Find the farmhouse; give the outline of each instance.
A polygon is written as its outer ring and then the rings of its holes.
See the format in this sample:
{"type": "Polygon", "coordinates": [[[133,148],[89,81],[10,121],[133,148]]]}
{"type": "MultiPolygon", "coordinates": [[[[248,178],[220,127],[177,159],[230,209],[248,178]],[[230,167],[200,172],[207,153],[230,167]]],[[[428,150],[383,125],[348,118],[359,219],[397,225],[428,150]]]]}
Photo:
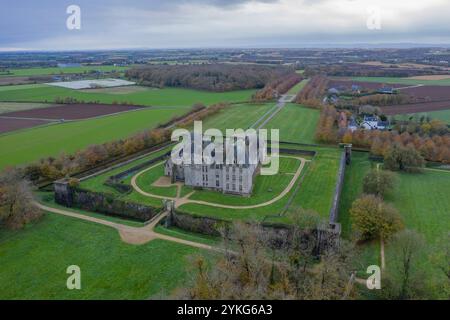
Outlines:
{"type": "Polygon", "coordinates": [[[220,192],[247,196],[251,195],[254,184],[255,177],[259,170],[259,165],[251,163],[247,150],[246,150],[244,162],[238,160],[237,153],[235,149],[233,163],[215,164],[194,164],[192,163],[174,164],[170,157],[165,163],[164,170],[165,175],[171,177],[172,182],[180,181],[185,183],[185,185],[189,186],[214,190],[220,192]]]}

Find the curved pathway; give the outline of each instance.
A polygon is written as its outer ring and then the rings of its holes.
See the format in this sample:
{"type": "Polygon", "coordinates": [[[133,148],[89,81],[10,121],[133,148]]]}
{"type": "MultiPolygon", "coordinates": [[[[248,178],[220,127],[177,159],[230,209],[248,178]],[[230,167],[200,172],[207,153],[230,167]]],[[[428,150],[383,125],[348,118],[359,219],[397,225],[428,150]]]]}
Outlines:
{"type": "Polygon", "coordinates": [[[300,160],[301,163],[287,187],[276,197],[268,201],[259,204],[242,206],[236,205],[227,205],[211,202],[196,200],[187,199],[192,193],[183,198],[178,198],[162,196],[157,195],[143,191],[136,183],[137,178],[142,174],[152,169],[160,164],[160,163],[150,167],[138,173],[132,177],[131,182],[132,187],[139,193],[142,195],[162,199],[167,199],[175,201],[175,206],[178,207],[182,204],[186,204],[191,203],[211,206],[214,207],[232,209],[252,209],[267,206],[279,200],[289,193],[295,184],[295,183],[301,174],[307,160],[303,158],[299,157],[289,156],[280,156],[286,158],[291,158],[295,159],[300,160]]]}
{"type": "Polygon", "coordinates": [[[158,233],[154,231],[155,226],[168,214],[165,212],[156,217],[147,225],[143,227],[134,227],[98,218],[81,214],[66,210],[50,207],[36,202],[36,205],[42,210],[70,217],[104,225],[115,229],[118,231],[123,242],[130,244],[135,244],[137,245],[144,244],[155,239],[159,239],[178,243],[198,248],[217,251],[221,249],[216,247],[200,243],[186,240],[158,233]]]}

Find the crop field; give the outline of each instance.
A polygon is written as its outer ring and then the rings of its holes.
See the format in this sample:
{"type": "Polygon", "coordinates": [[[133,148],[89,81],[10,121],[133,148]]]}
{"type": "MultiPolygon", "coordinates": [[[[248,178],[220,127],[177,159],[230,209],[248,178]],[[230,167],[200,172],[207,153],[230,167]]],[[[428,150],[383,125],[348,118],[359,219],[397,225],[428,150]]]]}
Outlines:
{"type": "Polygon", "coordinates": [[[101,71],[105,72],[116,71],[125,71],[130,67],[108,66],[78,66],[76,67],[65,67],[63,68],[59,67],[37,68],[10,69],[8,73],[4,72],[0,73],[0,77],[23,76],[53,75],[63,74],[86,73],[93,71],[101,71]]]}
{"type": "Polygon", "coordinates": [[[433,80],[429,80],[409,78],[386,77],[350,77],[354,81],[373,82],[389,84],[417,85],[422,84],[428,85],[449,86],[450,84],[450,79],[433,80]]]}
{"type": "Polygon", "coordinates": [[[71,153],[75,152],[92,144],[103,143],[112,140],[124,138],[142,130],[154,128],[161,124],[166,122],[176,115],[182,115],[188,111],[187,107],[176,107],[172,108],[146,108],[140,111],[130,112],[99,118],[64,123],[34,128],[0,136],[0,168],[10,165],[21,164],[37,160],[43,157],[52,156],[56,156],[62,152],[71,153]]]}
{"type": "Polygon", "coordinates": [[[196,103],[201,103],[208,105],[220,102],[237,102],[250,100],[251,96],[255,90],[244,90],[219,93],[177,88],[167,88],[161,89],[145,88],[145,90],[132,92],[122,97],[119,95],[110,93],[82,91],[44,85],[27,85],[27,87],[17,88],[21,86],[11,86],[11,91],[6,87],[0,88],[0,101],[17,102],[55,102],[55,99],[74,98],[85,103],[92,102],[96,102],[106,104],[111,104],[115,102],[147,106],[190,106],[196,103]]]}
{"type": "Polygon", "coordinates": [[[266,126],[267,129],[280,129],[280,140],[286,142],[309,143],[314,143],[314,137],[317,124],[320,114],[319,110],[303,107],[296,104],[288,104],[276,115],[269,122],[266,126]]]}
{"type": "Polygon", "coordinates": [[[39,222],[19,231],[5,231],[0,234],[0,255],[2,259],[2,269],[0,273],[0,299],[145,299],[170,293],[177,287],[182,286],[186,278],[186,264],[188,256],[196,254],[201,250],[170,242],[155,240],[143,245],[130,245],[122,242],[117,231],[108,227],[67,217],[47,213],[39,222]],[[66,283],[67,278],[66,268],[74,264],[80,266],[83,275],[82,290],[67,290],[66,283]]]}
{"type": "Polygon", "coordinates": [[[0,115],[1,120],[16,119],[56,120],[82,120],[96,117],[109,115],[138,110],[142,110],[144,108],[139,106],[117,105],[84,104],[68,104],[66,105],[52,105],[45,107],[41,107],[28,110],[23,110],[6,113],[0,115]]]}
{"type": "Polygon", "coordinates": [[[0,116],[1,116],[5,113],[14,112],[19,111],[36,109],[41,108],[47,108],[54,105],[50,104],[40,103],[26,103],[6,102],[0,102],[0,116]]]}

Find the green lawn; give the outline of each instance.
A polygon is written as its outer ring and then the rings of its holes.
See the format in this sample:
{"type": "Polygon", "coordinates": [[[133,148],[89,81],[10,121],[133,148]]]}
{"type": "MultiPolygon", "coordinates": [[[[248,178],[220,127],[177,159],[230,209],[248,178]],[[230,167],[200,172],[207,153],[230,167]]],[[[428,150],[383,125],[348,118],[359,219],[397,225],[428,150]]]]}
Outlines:
{"type": "Polygon", "coordinates": [[[309,79],[304,79],[297,84],[288,91],[288,94],[292,94],[293,95],[299,93],[299,91],[301,91],[307,83],[308,83],[309,79]]]}
{"type": "Polygon", "coordinates": [[[178,107],[176,108],[150,108],[138,111],[125,113],[101,118],[45,126],[3,135],[0,136],[0,169],[6,166],[27,163],[48,156],[56,156],[62,152],[73,153],[92,144],[96,144],[118,139],[124,138],[142,130],[154,128],[160,124],[164,123],[171,119],[174,115],[182,115],[190,109],[186,107],[178,107]]]}
{"type": "Polygon", "coordinates": [[[47,214],[37,223],[19,231],[0,231],[0,256],[1,260],[0,281],[0,299],[143,299],[163,296],[171,293],[174,288],[182,286],[187,277],[186,267],[187,257],[201,252],[197,249],[161,240],[155,240],[143,245],[130,245],[122,242],[117,231],[109,227],[58,215],[47,214]],[[66,270],[69,265],[78,265],[81,269],[81,290],[67,290],[66,285],[67,276],[66,270]]]}
{"type": "Polygon", "coordinates": [[[136,180],[137,185],[144,191],[153,194],[168,197],[176,197],[177,193],[177,186],[163,187],[156,187],[151,185],[161,177],[164,176],[164,163],[160,162],[157,166],[145,172],[139,176],[136,180]]]}
{"type": "Polygon", "coordinates": [[[31,76],[56,74],[66,73],[70,74],[71,73],[86,73],[93,70],[107,72],[115,70],[115,71],[119,72],[127,70],[130,67],[108,66],[79,66],[77,67],[70,67],[62,68],[58,67],[36,68],[25,68],[9,69],[10,73],[8,74],[4,73],[0,73],[0,77],[21,76],[31,76]]]}
{"type": "Polygon", "coordinates": [[[206,105],[221,102],[248,101],[255,90],[243,90],[219,93],[178,88],[170,88],[158,89],[145,87],[143,90],[137,90],[126,95],[118,95],[114,93],[92,92],[83,91],[45,85],[37,85],[35,86],[28,86],[21,89],[16,86],[12,86],[11,91],[4,87],[0,92],[0,101],[41,102],[54,102],[57,97],[61,98],[70,97],[75,98],[80,101],[89,102],[97,101],[101,103],[111,104],[115,101],[120,103],[123,102],[140,105],[153,106],[190,106],[196,103],[202,103],[206,105]]]}
{"type": "Polygon", "coordinates": [[[403,78],[391,77],[351,77],[352,81],[374,82],[390,84],[394,84],[415,85],[421,84],[428,85],[437,85],[446,86],[450,85],[450,79],[436,80],[428,80],[403,78]]]}
{"type": "Polygon", "coordinates": [[[280,133],[280,140],[286,142],[309,143],[314,143],[314,137],[317,124],[320,114],[319,110],[308,108],[295,104],[287,104],[282,110],[269,121],[265,128],[270,129],[279,129],[280,133]]]}
{"type": "Polygon", "coordinates": [[[450,185],[450,173],[426,170],[423,174],[399,174],[398,184],[392,194],[385,199],[390,202],[399,210],[403,217],[407,228],[415,229],[424,234],[430,244],[450,230],[450,199],[449,195],[450,185]]]}
{"type": "Polygon", "coordinates": [[[234,105],[222,110],[218,113],[209,117],[203,121],[203,130],[210,128],[215,128],[221,130],[226,135],[225,129],[247,129],[252,125],[262,116],[274,106],[271,102],[267,104],[242,104],[234,105]]]}

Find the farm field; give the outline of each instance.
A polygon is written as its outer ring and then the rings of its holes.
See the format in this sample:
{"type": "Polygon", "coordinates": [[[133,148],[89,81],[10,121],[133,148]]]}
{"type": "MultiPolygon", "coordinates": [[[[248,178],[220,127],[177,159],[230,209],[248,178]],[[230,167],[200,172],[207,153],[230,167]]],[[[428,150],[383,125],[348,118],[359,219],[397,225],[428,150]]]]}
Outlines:
{"type": "Polygon", "coordinates": [[[450,79],[432,80],[428,80],[409,78],[386,77],[351,77],[352,81],[375,82],[389,84],[394,84],[415,85],[422,84],[427,85],[450,86],[450,79]]]}
{"type": "Polygon", "coordinates": [[[0,299],[145,299],[169,294],[177,287],[182,285],[186,278],[186,267],[187,257],[200,252],[201,250],[162,240],[155,240],[143,245],[130,245],[122,242],[117,231],[109,227],[58,215],[46,214],[40,221],[20,231],[5,231],[0,234],[0,255],[2,259],[2,268],[0,274],[0,299]],[[82,282],[82,290],[67,290],[66,283],[67,277],[66,268],[74,264],[80,266],[83,275],[82,282]],[[38,243],[40,250],[35,250],[38,243]]]}
{"type": "Polygon", "coordinates": [[[32,68],[10,69],[8,73],[0,73],[0,77],[23,76],[51,75],[52,74],[56,75],[59,74],[84,73],[91,71],[98,71],[109,72],[114,70],[117,71],[125,71],[130,67],[108,66],[78,66],[76,67],[59,67],[37,68],[32,68]]]}
{"type": "Polygon", "coordinates": [[[319,110],[308,108],[294,104],[287,104],[279,113],[274,116],[265,127],[268,129],[280,129],[280,140],[286,142],[309,143],[314,143],[314,137],[317,124],[320,114],[319,110]]]}
{"type": "Polygon", "coordinates": [[[13,86],[9,91],[6,86],[0,89],[0,101],[16,102],[54,102],[56,98],[64,99],[70,97],[86,103],[91,102],[96,102],[106,104],[111,104],[115,102],[147,106],[190,106],[196,103],[201,103],[208,105],[220,102],[233,102],[246,101],[250,99],[255,90],[244,90],[218,93],[177,88],[167,88],[161,89],[149,88],[145,88],[145,90],[132,92],[123,97],[116,94],[81,91],[44,85],[30,85],[25,88],[17,88],[18,86],[13,86]]]}
{"type": "Polygon", "coordinates": [[[138,106],[118,105],[85,104],[69,104],[65,105],[53,105],[45,107],[35,108],[30,110],[12,111],[14,112],[5,113],[0,116],[5,117],[30,118],[48,119],[53,119],[57,120],[61,119],[68,120],[81,120],[101,116],[130,111],[141,110],[144,108],[138,106]]]}
{"type": "Polygon", "coordinates": [[[435,102],[419,103],[413,104],[395,105],[380,107],[380,108],[385,115],[409,114],[418,113],[423,113],[435,111],[446,110],[450,109],[450,99],[449,101],[435,102]]]}
{"type": "MultiPolygon", "coordinates": [[[[431,118],[432,119],[437,119],[442,121],[448,124],[450,124],[450,109],[448,110],[435,111],[416,113],[418,114],[412,114],[412,116],[415,116],[416,115],[420,117],[420,116],[425,115],[431,118]]],[[[399,116],[395,118],[402,119],[402,116],[399,116]]]]}
{"type": "Polygon", "coordinates": [[[154,128],[159,125],[166,122],[176,115],[182,115],[188,111],[188,107],[178,107],[176,108],[157,108],[159,109],[148,108],[135,112],[131,112],[99,118],[80,121],[69,122],[30,129],[0,136],[0,168],[10,165],[21,164],[37,160],[43,157],[52,156],[56,156],[62,152],[71,153],[75,152],[92,144],[103,143],[107,141],[124,138],[142,130],[154,128]]]}
{"type": "Polygon", "coordinates": [[[20,111],[25,110],[29,110],[41,108],[47,108],[53,105],[49,104],[41,103],[26,103],[6,102],[0,102],[0,116],[3,116],[4,113],[20,111]]]}

